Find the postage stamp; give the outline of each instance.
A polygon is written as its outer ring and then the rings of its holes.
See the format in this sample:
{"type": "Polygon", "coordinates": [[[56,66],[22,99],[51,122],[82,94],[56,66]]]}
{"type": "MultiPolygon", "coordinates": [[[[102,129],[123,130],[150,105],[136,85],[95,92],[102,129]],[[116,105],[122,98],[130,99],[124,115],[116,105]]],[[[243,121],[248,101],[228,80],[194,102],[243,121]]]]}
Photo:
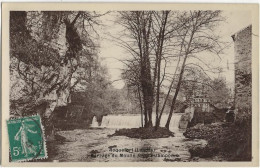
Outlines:
{"type": "Polygon", "coordinates": [[[2,3],[2,17],[3,21],[2,32],[2,55],[3,60],[2,69],[3,84],[2,91],[1,147],[2,165],[7,167],[30,166],[37,167],[62,166],[71,167],[77,166],[88,167],[138,167],[182,167],[215,166],[246,167],[259,165],[259,88],[259,4],[238,4],[182,3],[157,3],[22,3],[2,3]]]}
{"type": "Polygon", "coordinates": [[[41,119],[39,115],[34,116],[26,117],[21,118],[8,120],[7,123],[9,137],[10,151],[11,160],[12,162],[21,161],[27,161],[37,159],[42,159],[47,157],[46,145],[45,144],[44,134],[43,127],[41,123],[41,119]]]}

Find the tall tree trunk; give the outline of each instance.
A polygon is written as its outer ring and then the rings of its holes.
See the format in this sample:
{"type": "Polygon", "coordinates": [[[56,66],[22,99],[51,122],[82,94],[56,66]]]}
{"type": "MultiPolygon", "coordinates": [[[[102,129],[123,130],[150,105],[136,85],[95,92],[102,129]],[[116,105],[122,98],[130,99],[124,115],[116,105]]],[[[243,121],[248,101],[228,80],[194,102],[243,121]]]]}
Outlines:
{"type": "MultiPolygon", "coordinates": [[[[160,96],[159,98],[160,92],[160,78],[161,74],[160,76],[161,70],[160,72],[161,66],[161,58],[162,54],[160,52],[160,55],[158,51],[157,53],[157,57],[156,55],[157,58],[156,63],[157,61],[156,65],[158,66],[157,70],[158,68],[157,76],[157,80],[156,95],[156,120],[155,127],[156,129],[160,126],[158,124],[159,116],[159,107],[160,99],[159,101],[160,96]]],[[[160,30],[159,37],[159,42],[158,47],[160,51],[161,49],[161,40],[162,36],[161,38],[162,34],[160,30]]]]}
{"type": "Polygon", "coordinates": [[[160,95],[161,77],[161,62],[163,54],[162,51],[163,51],[163,47],[165,39],[165,30],[167,22],[167,18],[168,18],[169,11],[164,12],[166,13],[163,12],[163,15],[164,17],[162,21],[162,27],[161,25],[159,34],[158,43],[158,51],[156,52],[157,56],[156,55],[157,59],[156,61],[159,63],[157,63],[158,67],[157,78],[157,83],[156,100],[156,118],[155,129],[159,129],[158,128],[160,124],[159,110],[160,100],[160,95]]]}
{"type": "MultiPolygon", "coordinates": [[[[156,127],[157,129],[160,125],[160,123],[163,111],[164,111],[166,104],[167,101],[169,96],[175,80],[174,79],[174,78],[173,79],[171,83],[165,99],[162,107],[157,121],[156,122],[156,127]]],[[[176,69],[175,68],[175,72],[173,76],[174,77],[175,75],[178,67],[179,67],[180,57],[179,58],[176,69]]]]}
{"type": "Polygon", "coordinates": [[[169,127],[172,116],[175,104],[178,94],[178,93],[180,89],[182,79],[184,71],[185,64],[187,57],[187,55],[186,55],[183,62],[181,72],[179,78],[179,79],[176,90],[174,96],[174,98],[172,100],[170,111],[165,127],[168,129],[169,129],[169,127]]]}
{"type": "Polygon", "coordinates": [[[175,76],[178,68],[179,66],[180,61],[181,53],[183,49],[184,38],[182,41],[181,49],[179,54],[180,54],[176,68],[174,73],[172,82],[171,83],[165,99],[160,113],[158,120],[156,124],[159,126],[160,124],[161,117],[166,105],[166,103],[170,94],[172,88],[175,80],[174,79],[175,76]]]}
{"type": "Polygon", "coordinates": [[[138,94],[140,106],[141,114],[141,126],[144,127],[143,120],[143,110],[142,103],[142,99],[140,91],[140,88],[138,84],[138,94]]]}
{"type": "Polygon", "coordinates": [[[151,13],[149,13],[149,18],[146,18],[149,20],[142,19],[142,23],[143,21],[142,25],[143,47],[144,48],[143,61],[144,65],[143,68],[144,77],[146,77],[142,79],[143,85],[143,89],[145,89],[146,96],[145,101],[146,99],[146,104],[148,117],[148,121],[146,127],[152,127],[152,118],[153,102],[154,98],[153,95],[154,89],[153,91],[153,86],[151,72],[151,68],[149,55],[150,41],[150,33],[152,20],[151,13]],[[146,27],[147,24],[147,29],[146,27]],[[148,24],[147,22],[148,21],[148,24]]]}
{"type": "MultiPolygon", "coordinates": [[[[192,26],[191,36],[190,37],[187,48],[185,51],[185,56],[182,66],[178,82],[176,90],[174,96],[172,100],[170,111],[165,127],[168,129],[169,129],[169,127],[171,120],[175,104],[182,81],[184,71],[185,67],[185,65],[187,58],[190,53],[190,47],[193,39],[194,33],[196,30],[195,26],[192,26]]],[[[197,19],[196,22],[195,24],[197,24],[197,19]]]]}

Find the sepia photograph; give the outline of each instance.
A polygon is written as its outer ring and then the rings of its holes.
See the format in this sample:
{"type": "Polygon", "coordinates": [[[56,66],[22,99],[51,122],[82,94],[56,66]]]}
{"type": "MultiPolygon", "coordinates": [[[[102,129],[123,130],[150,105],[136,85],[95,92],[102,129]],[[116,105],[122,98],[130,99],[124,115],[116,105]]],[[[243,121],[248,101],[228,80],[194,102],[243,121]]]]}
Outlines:
{"type": "MultiPolygon", "coordinates": [[[[8,111],[2,111],[8,117],[3,117],[3,127],[6,146],[5,154],[9,163],[46,162],[56,163],[65,162],[117,162],[121,163],[138,162],[158,162],[162,163],[182,162],[251,162],[256,159],[253,154],[253,130],[252,124],[253,116],[252,93],[258,99],[258,92],[253,93],[252,73],[259,71],[253,68],[253,64],[258,64],[258,59],[254,62],[253,52],[257,58],[259,50],[253,51],[253,40],[259,41],[258,23],[254,25],[253,9],[242,8],[234,5],[232,10],[226,8],[204,9],[165,7],[156,9],[126,9],[112,8],[104,10],[95,9],[79,10],[58,10],[48,9],[12,10],[8,11],[8,53],[7,86],[7,92],[8,111]]],[[[258,114],[256,120],[258,127],[258,114]]]]}

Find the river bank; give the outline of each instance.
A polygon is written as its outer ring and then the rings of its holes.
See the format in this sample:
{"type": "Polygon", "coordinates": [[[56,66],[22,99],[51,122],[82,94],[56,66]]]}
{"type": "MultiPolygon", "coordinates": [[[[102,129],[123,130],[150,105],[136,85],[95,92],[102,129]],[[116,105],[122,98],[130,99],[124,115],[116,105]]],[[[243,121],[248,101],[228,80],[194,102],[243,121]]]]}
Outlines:
{"type": "Polygon", "coordinates": [[[247,118],[243,120],[239,120],[234,123],[225,123],[223,122],[205,125],[199,124],[193,127],[187,129],[184,135],[186,138],[197,139],[204,139],[208,141],[208,144],[204,147],[191,147],[189,150],[191,154],[191,157],[210,158],[217,158],[220,160],[224,159],[230,161],[251,161],[251,130],[250,123],[247,118]]]}

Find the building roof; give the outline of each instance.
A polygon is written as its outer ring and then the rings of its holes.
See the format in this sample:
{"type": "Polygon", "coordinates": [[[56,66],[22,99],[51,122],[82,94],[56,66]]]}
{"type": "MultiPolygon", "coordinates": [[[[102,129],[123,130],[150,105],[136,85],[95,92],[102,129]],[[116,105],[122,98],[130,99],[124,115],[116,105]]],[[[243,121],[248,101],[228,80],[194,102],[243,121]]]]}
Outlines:
{"type": "Polygon", "coordinates": [[[252,24],[249,25],[241,29],[232,35],[231,36],[233,40],[234,42],[235,40],[235,36],[239,33],[250,27],[252,27],[252,24]]]}

